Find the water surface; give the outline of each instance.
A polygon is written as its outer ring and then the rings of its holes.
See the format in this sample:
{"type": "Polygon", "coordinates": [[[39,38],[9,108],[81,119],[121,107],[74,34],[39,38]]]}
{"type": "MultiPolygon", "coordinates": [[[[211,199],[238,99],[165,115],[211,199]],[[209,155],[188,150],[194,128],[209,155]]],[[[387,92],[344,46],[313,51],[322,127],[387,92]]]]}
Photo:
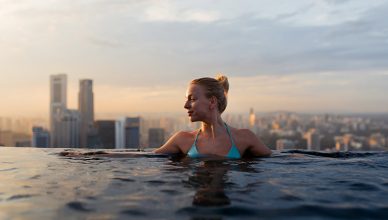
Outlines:
{"type": "Polygon", "coordinates": [[[256,158],[236,160],[223,160],[218,158],[206,159],[196,159],[162,156],[147,154],[143,155],[107,156],[96,151],[78,150],[85,155],[65,156],[59,154],[63,149],[15,148],[0,147],[0,219],[190,219],[369,219],[388,219],[388,152],[363,152],[331,153],[296,151],[276,152],[269,158],[256,158]]]}

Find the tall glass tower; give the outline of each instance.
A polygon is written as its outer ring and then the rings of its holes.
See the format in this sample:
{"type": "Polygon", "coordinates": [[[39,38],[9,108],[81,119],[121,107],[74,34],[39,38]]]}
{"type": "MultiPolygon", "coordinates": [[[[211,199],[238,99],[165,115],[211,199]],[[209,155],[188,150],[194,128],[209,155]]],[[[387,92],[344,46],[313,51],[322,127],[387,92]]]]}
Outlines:
{"type": "Polygon", "coordinates": [[[82,79],[84,80],[80,80],[79,97],[79,110],[81,118],[80,135],[80,141],[81,147],[87,147],[88,143],[88,138],[91,133],[92,130],[94,125],[94,112],[93,91],[93,84],[92,80],[88,79],[82,79]]]}
{"type": "Polygon", "coordinates": [[[115,127],[115,136],[116,136],[115,140],[116,148],[139,148],[140,146],[140,117],[125,117],[120,119],[119,118],[116,122],[115,127]]]}
{"type": "Polygon", "coordinates": [[[62,130],[60,123],[60,118],[62,114],[67,108],[67,74],[59,74],[55,75],[51,75],[50,78],[50,128],[51,136],[50,147],[59,147],[59,141],[62,130]]]}

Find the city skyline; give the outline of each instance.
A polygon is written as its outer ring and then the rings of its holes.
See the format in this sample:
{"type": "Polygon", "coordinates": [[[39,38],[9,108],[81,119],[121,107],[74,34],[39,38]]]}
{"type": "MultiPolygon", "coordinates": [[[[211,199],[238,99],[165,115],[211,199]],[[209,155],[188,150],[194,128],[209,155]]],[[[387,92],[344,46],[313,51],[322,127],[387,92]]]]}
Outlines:
{"type": "Polygon", "coordinates": [[[221,72],[229,77],[231,87],[226,113],[242,113],[253,107],[257,113],[284,110],[297,112],[328,113],[388,113],[388,100],[384,97],[388,90],[386,83],[388,79],[388,46],[385,16],[388,11],[388,2],[380,0],[368,1],[303,1],[293,2],[281,1],[276,4],[269,1],[220,2],[170,1],[112,2],[108,1],[82,2],[52,1],[48,3],[24,1],[2,1],[0,9],[0,31],[5,34],[0,39],[0,57],[4,62],[0,67],[0,90],[4,104],[0,110],[0,116],[49,116],[47,104],[50,92],[47,77],[54,74],[65,73],[68,77],[68,108],[75,109],[78,104],[78,79],[92,79],[96,119],[104,118],[104,114],[118,116],[154,113],[185,113],[183,106],[187,84],[194,78],[209,76],[221,72]]]}
{"type": "MultiPolygon", "coordinates": [[[[164,143],[166,136],[170,136],[178,130],[191,130],[199,127],[199,123],[190,123],[187,116],[164,117],[154,118],[141,114],[135,117],[125,116],[114,119],[94,120],[94,102],[93,79],[79,79],[78,108],[74,109],[68,108],[67,101],[67,90],[68,79],[66,74],[56,74],[50,76],[50,113],[49,130],[42,125],[42,121],[32,121],[26,118],[14,121],[10,118],[4,118],[0,116],[0,146],[17,146],[83,148],[114,148],[118,149],[129,148],[144,148],[149,145],[154,146],[159,146],[164,143]],[[27,127],[33,128],[26,132],[27,127]]],[[[387,132],[388,127],[387,120],[388,114],[374,115],[349,115],[321,114],[316,115],[300,114],[285,111],[265,115],[257,114],[253,108],[244,114],[225,114],[223,118],[229,124],[238,128],[248,128],[267,145],[276,150],[292,149],[323,150],[336,151],[353,149],[358,150],[366,150],[370,149],[381,150],[388,146],[387,132]]]]}

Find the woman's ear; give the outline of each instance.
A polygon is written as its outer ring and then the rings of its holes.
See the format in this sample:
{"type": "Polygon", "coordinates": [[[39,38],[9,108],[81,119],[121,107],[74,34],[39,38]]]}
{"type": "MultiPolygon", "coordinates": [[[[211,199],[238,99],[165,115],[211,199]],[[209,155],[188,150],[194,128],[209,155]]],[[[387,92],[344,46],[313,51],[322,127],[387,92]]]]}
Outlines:
{"type": "Polygon", "coordinates": [[[210,110],[212,110],[216,108],[218,104],[217,99],[215,96],[212,96],[210,99],[210,107],[209,105],[210,110]]]}

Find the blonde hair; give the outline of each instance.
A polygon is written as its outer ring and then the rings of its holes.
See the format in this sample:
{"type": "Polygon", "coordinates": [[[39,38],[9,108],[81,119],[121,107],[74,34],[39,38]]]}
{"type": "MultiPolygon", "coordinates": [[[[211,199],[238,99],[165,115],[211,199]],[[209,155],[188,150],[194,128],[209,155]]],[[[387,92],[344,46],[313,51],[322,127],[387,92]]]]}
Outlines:
{"type": "Polygon", "coordinates": [[[220,113],[224,112],[227,106],[227,96],[229,89],[229,84],[228,79],[225,75],[221,74],[216,74],[218,75],[214,78],[207,77],[195,79],[191,81],[191,84],[196,84],[201,86],[206,90],[205,94],[207,98],[216,97],[217,101],[217,106],[220,113]]]}

